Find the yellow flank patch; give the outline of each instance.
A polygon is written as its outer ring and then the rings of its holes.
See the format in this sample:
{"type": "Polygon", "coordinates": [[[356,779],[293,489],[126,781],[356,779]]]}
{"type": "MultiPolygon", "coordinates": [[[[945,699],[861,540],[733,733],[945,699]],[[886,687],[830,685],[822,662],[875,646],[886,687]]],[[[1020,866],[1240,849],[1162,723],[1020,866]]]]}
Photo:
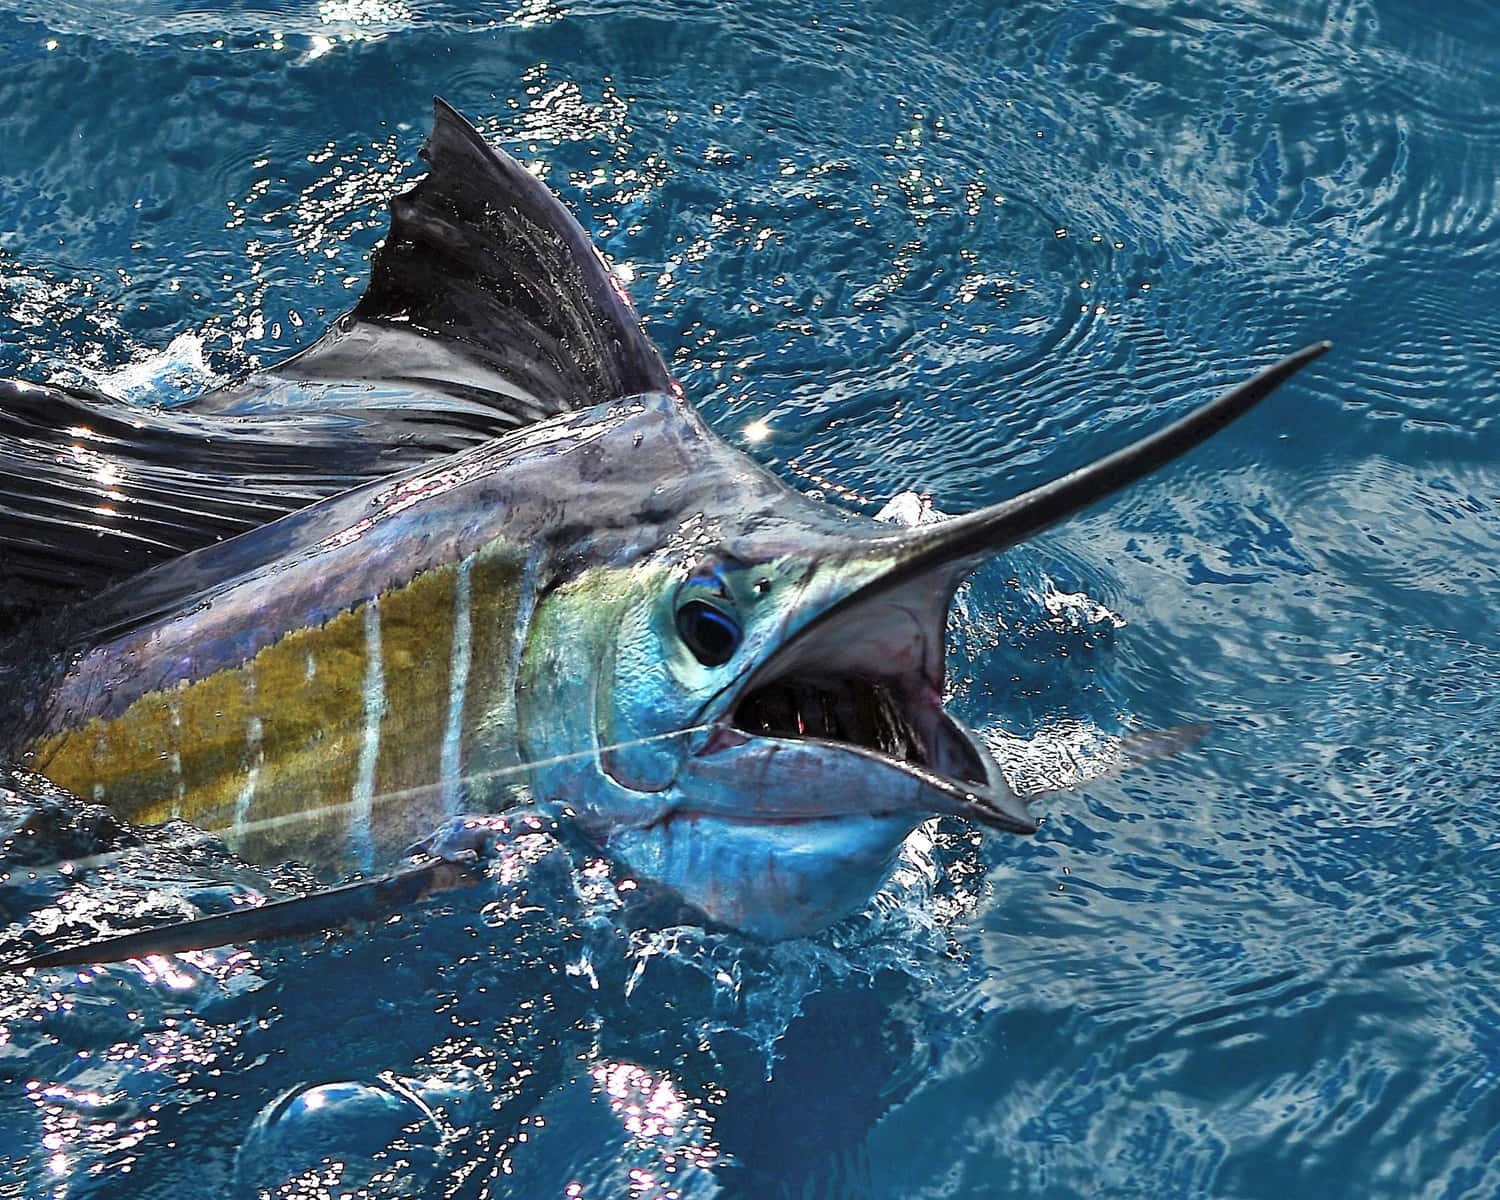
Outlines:
{"type": "Polygon", "coordinates": [[[378,842],[394,853],[431,830],[442,820],[441,767],[443,737],[450,701],[453,616],[457,569],[447,567],[423,573],[405,588],[384,594],[379,601],[384,680],[385,709],[374,781],[372,825],[378,842]]]}
{"type": "MultiPolygon", "coordinates": [[[[338,614],[319,627],[294,630],[244,664],[138,698],[122,714],[54,734],[35,745],[35,768],[81,797],[97,797],[131,821],[150,823],[180,816],[204,828],[240,834],[241,848],[257,857],[288,856],[324,861],[343,842],[362,749],[368,736],[366,614],[364,604],[338,614]]],[[[421,786],[435,781],[447,694],[455,568],[447,565],[427,572],[376,601],[382,630],[384,717],[380,722],[375,791],[421,786]]]]}
{"type": "Polygon", "coordinates": [[[510,789],[519,782],[512,770],[518,763],[515,686],[522,564],[514,549],[501,545],[475,556],[471,576],[471,660],[462,733],[462,760],[471,777],[467,783],[470,809],[495,812],[511,803],[510,789]]]}

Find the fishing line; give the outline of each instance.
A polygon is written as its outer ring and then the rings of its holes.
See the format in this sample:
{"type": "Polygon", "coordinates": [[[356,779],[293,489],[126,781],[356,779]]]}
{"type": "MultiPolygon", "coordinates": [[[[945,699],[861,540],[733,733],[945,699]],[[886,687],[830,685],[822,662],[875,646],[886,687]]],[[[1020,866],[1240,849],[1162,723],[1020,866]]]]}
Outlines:
{"type": "Polygon", "coordinates": [[[785,461],[785,466],[794,474],[817,487],[832,491],[843,499],[854,504],[875,508],[879,508],[885,502],[865,495],[848,486],[800,465],[795,456],[785,461]]]}
{"type": "MultiPolygon", "coordinates": [[[[524,776],[534,769],[589,759],[606,752],[665,742],[713,730],[713,724],[700,724],[659,734],[621,740],[596,747],[475,772],[466,772],[453,781],[460,784],[501,781],[524,776]]],[[[362,805],[352,799],[341,803],[301,809],[294,812],[238,823],[231,827],[198,831],[198,836],[185,836],[157,844],[167,849],[191,849],[209,844],[225,834],[238,836],[254,834],[352,812],[362,805]]],[[[415,799],[441,792],[446,783],[439,778],[431,783],[378,793],[369,798],[371,806],[415,799]]],[[[123,853],[117,850],[96,855],[57,861],[54,868],[66,865],[68,874],[110,864],[123,853]]]]}
{"type": "MultiPolygon", "coordinates": [[[[702,724],[659,734],[624,740],[581,751],[570,752],[517,764],[475,772],[465,772],[455,782],[466,784],[470,782],[494,782],[525,775],[535,768],[548,767],[592,758],[606,752],[663,742],[714,729],[712,724],[702,724]]],[[[232,833],[236,835],[262,832],[302,821],[309,821],[329,815],[352,811],[357,806],[353,800],[260,819],[213,832],[232,833]]],[[[440,779],[431,783],[374,794],[369,801],[372,806],[424,797],[442,791],[445,783],[440,779]]]]}

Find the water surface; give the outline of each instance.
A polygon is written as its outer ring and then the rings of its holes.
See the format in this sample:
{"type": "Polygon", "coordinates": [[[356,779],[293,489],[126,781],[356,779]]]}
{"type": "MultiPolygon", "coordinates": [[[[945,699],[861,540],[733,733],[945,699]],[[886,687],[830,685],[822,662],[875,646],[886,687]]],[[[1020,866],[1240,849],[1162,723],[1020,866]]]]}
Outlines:
{"type": "MultiPolygon", "coordinates": [[[[471,7],[441,3],[5,3],[0,18],[0,372],[88,382],[149,402],[183,397],[305,345],[358,296],[390,193],[407,182],[437,92],[546,177],[620,271],[675,372],[721,434],[804,488],[865,508],[910,487],[952,512],[997,500],[1119,445],[1292,346],[1330,336],[1336,352],[1189,460],[981,571],[956,610],[950,666],[957,710],[1037,780],[1065,778],[1102,738],[1133,727],[1212,724],[1197,750],[1048,800],[1037,838],[977,840],[957,822],[926,829],[872,909],[813,941],[768,948],[697,930],[631,931],[611,867],[542,830],[516,846],[513,872],[361,936],[0,981],[0,1197],[370,1194],[439,1196],[1480,1197],[1500,1194],[1499,858],[1494,830],[1500,763],[1500,349],[1500,16],[1457,0],[1194,3],[549,3],[471,7]]],[[[133,847],[62,810],[39,826],[34,785],[17,779],[3,807],[10,838],[0,872],[4,943],[226,906],[236,891],[307,885],[296,868],[249,869],[180,827],[133,847]],[[102,866],[65,876],[55,864],[102,847],[102,866]]]]}

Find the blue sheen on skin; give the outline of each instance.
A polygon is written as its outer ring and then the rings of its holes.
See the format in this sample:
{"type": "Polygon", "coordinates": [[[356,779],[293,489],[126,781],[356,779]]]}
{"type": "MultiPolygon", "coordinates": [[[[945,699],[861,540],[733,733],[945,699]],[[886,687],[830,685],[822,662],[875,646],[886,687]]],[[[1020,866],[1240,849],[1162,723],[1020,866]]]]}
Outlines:
{"type": "MultiPolygon", "coordinates": [[[[606,848],[632,869],[651,879],[668,881],[685,899],[721,922],[767,940],[806,936],[863,906],[890,871],[902,841],[917,823],[915,816],[874,817],[853,815],[770,824],[745,822],[703,813],[683,812],[644,829],[620,831],[606,839],[606,848]]],[[[864,782],[854,772],[845,785],[857,790],[864,782]]]]}

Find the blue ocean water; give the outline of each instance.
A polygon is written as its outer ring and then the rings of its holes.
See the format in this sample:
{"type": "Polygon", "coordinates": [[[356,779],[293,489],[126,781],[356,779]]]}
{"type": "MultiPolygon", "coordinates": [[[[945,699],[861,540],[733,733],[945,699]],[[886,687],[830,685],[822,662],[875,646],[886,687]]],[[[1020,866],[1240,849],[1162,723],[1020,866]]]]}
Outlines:
{"type": "MultiPolygon", "coordinates": [[[[1328,336],[1335,352],[1189,459],[981,571],[955,608],[950,663],[955,708],[1039,787],[1090,774],[1100,745],[1126,728],[1212,725],[1193,751],[1045,799],[1037,838],[981,840],[955,822],[924,830],[871,910],[810,941],[768,947],[688,928],[642,931],[621,920],[610,866],[539,830],[490,884],[354,936],[0,980],[0,1197],[204,1196],[1477,1197],[1500,1195],[1500,841],[1493,830],[1500,773],[1500,385],[1500,14],[1453,0],[1075,3],[423,3],[413,0],[111,5],[2,0],[0,16],[0,374],[91,382],[147,402],[185,396],[305,345],[357,297],[390,193],[409,180],[436,92],[546,176],[622,274],[675,372],[720,433],[799,485],[862,508],[912,488],[953,512],[1002,498],[1119,445],[1291,347],[1328,336]]],[[[181,827],[122,841],[89,870],[58,870],[100,839],[64,801],[39,821],[34,783],[4,791],[4,944],[225,907],[237,891],[307,886],[296,868],[252,868],[181,827]]]]}

